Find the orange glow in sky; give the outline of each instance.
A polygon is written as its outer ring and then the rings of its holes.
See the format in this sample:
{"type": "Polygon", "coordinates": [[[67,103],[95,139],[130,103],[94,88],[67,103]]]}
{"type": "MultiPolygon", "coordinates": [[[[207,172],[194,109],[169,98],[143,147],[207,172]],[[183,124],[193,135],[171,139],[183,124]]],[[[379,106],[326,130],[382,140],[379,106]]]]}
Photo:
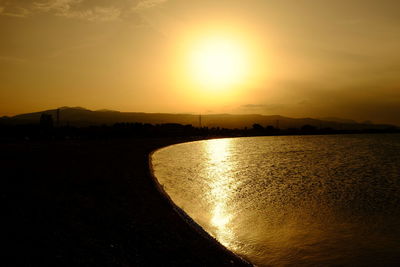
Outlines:
{"type": "Polygon", "coordinates": [[[279,115],[294,117],[338,117],[364,121],[400,124],[400,53],[400,22],[398,14],[400,0],[363,0],[333,1],[309,0],[300,1],[266,0],[193,0],[189,1],[175,0],[62,0],[35,0],[13,1],[0,0],[0,116],[57,108],[63,106],[82,106],[93,110],[106,109],[125,111],[177,113],[229,113],[279,115]]]}

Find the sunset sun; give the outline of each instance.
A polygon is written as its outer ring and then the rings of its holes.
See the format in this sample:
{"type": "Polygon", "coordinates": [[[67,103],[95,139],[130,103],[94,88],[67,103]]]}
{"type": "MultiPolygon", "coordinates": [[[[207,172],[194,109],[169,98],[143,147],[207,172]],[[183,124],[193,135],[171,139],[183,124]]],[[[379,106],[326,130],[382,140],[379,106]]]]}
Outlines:
{"type": "Polygon", "coordinates": [[[244,48],[238,41],[227,38],[220,38],[207,38],[195,44],[190,52],[189,61],[189,71],[195,83],[208,89],[215,90],[227,89],[240,83],[243,82],[246,77],[249,62],[244,48]]]}

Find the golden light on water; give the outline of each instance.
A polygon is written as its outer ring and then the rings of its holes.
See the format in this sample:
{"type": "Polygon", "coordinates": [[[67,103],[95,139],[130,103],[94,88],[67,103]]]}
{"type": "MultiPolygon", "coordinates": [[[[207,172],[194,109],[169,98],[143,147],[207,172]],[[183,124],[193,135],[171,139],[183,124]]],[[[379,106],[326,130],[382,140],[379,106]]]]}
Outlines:
{"type": "Polygon", "coordinates": [[[387,143],[379,149],[380,138],[370,137],[327,136],[325,137],[281,137],[217,139],[178,145],[160,151],[155,163],[159,166],[159,172],[173,201],[211,235],[227,248],[261,266],[314,265],[318,266],[341,265],[367,265],[371,262],[380,263],[381,259],[390,262],[399,255],[397,246],[399,233],[395,231],[399,221],[398,216],[387,216],[396,210],[396,189],[388,191],[386,181],[379,183],[369,175],[371,169],[378,171],[379,177],[395,178],[392,162],[388,162],[384,151],[388,149],[387,143]],[[352,164],[348,165],[349,150],[362,157],[351,157],[352,164]],[[372,178],[373,187],[365,188],[365,180],[372,178]],[[376,150],[370,151],[370,145],[377,146],[376,150]],[[366,157],[372,163],[365,166],[366,157]],[[353,166],[359,166],[357,172],[353,166]]]}
{"type": "Polygon", "coordinates": [[[230,175],[232,168],[230,158],[230,148],[232,140],[228,139],[219,139],[205,142],[205,150],[208,156],[209,166],[210,166],[207,171],[209,176],[213,182],[210,186],[210,197],[213,201],[214,205],[212,208],[210,223],[214,227],[213,232],[221,243],[232,248],[233,247],[232,240],[234,240],[234,235],[229,226],[232,219],[232,213],[229,209],[229,201],[233,198],[232,194],[239,185],[230,175]]]}

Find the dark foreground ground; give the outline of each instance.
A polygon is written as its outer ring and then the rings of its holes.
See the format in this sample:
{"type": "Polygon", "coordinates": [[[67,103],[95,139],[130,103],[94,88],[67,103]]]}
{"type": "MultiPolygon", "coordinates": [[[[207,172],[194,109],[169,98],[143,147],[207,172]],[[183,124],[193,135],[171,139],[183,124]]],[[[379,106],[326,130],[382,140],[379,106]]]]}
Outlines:
{"type": "Polygon", "coordinates": [[[3,206],[1,220],[1,266],[246,266],[247,264],[222,248],[216,243],[193,230],[173,209],[170,203],[157,190],[150,176],[148,165],[148,154],[154,149],[186,140],[154,139],[147,139],[88,141],[48,141],[0,143],[0,184],[1,202],[3,206]]]}

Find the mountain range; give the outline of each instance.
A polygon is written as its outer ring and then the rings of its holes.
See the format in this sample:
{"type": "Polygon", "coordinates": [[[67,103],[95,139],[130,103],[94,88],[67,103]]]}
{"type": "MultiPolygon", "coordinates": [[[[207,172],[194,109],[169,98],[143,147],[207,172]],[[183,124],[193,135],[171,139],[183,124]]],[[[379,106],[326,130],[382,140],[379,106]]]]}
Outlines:
{"type": "Polygon", "coordinates": [[[12,117],[0,117],[0,124],[13,125],[38,123],[42,114],[51,114],[55,122],[57,117],[57,110],[59,110],[59,126],[67,125],[81,127],[93,125],[110,125],[122,122],[132,123],[136,122],[141,123],[160,124],[169,123],[190,124],[196,127],[201,126],[205,127],[238,128],[252,127],[253,124],[259,124],[265,127],[269,125],[274,127],[283,129],[292,128],[299,128],[305,125],[311,125],[318,128],[331,128],[341,130],[385,129],[396,127],[396,126],[384,124],[374,124],[370,122],[357,123],[356,121],[332,117],[316,119],[310,118],[292,118],[276,115],[242,114],[243,115],[231,114],[207,114],[205,115],[187,114],[151,113],[133,112],[123,112],[108,110],[100,110],[94,111],[80,107],[61,107],[61,108],[17,115],[12,117]]]}

